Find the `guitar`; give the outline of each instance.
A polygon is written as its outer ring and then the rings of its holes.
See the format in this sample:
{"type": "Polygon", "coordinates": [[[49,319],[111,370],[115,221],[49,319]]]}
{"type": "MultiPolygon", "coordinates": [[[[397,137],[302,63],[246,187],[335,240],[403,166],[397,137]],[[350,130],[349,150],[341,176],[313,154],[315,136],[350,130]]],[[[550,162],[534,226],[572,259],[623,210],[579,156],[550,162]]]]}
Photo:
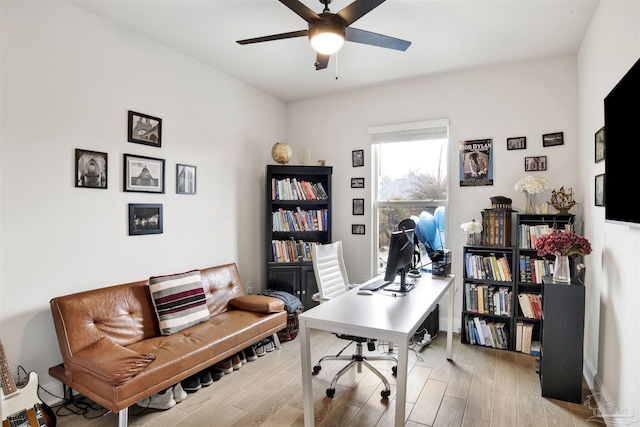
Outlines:
{"type": "Polygon", "coordinates": [[[24,387],[18,389],[12,376],[7,362],[2,344],[0,341],[0,371],[2,383],[2,389],[0,393],[2,414],[2,427],[55,427],[56,423],[55,413],[43,402],[39,399],[38,392],[38,378],[36,372],[29,372],[28,380],[24,387]]]}

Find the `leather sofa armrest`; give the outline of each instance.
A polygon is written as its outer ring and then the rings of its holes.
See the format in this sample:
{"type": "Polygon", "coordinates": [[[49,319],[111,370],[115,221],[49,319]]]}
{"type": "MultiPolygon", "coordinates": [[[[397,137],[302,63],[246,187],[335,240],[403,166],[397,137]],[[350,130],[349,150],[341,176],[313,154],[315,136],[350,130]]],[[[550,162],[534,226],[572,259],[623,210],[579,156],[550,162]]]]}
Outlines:
{"type": "Polygon", "coordinates": [[[261,295],[246,295],[234,298],[229,301],[230,306],[234,308],[244,310],[263,313],[271,313],[283,311],[285,310],[284,301],[278,298],[261,295]]]}

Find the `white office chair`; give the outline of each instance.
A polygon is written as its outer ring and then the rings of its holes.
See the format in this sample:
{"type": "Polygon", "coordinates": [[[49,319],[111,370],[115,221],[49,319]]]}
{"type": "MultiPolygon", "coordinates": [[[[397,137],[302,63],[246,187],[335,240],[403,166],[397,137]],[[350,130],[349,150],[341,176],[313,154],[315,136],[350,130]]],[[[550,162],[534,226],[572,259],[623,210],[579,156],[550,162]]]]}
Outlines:
{"type": "MultiPolygon", "coordinates": [[[[330,244],[320,245],[314,245],[311,250],[314,272],[319,292],[312,297],[315,301],[325,302],[348,291],[350,287],[343,258],[342,243],[338,241],[330,244]]],[[[393,373],[397,373],[397,359],[392,356],[367,356],[363,355],[362,343],[367,342],[373,346],[373,341],[369,339],[350,335],[336,334],[339,338],[356,342],[356,353],[350,356],[335,355],[322,357],[313,368],[313,375],[317,374],[321,369],[321,362],[328,360],[342,360],[350,362],[334,376],[330,387],[325,391],[328,397],[333,397],[338,379],[351,367],[356,366],[358,373],[362,372],[362,366],[364,365],[381,379],[384,384],[385,388],[381,393],[383,400],[390,396],[390,385],[387,379],[366,360],[387,360],[396,362],[392,369],[393,373]]]]}

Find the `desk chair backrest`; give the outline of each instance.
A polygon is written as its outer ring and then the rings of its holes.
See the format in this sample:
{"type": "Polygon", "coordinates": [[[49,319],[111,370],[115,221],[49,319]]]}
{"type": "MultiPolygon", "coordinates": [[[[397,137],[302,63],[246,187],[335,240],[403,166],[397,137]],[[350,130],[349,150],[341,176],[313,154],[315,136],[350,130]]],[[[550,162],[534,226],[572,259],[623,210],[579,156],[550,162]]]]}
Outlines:
{"type": "Polygon", "coordinates": [[[341,240],[333,243],[321,245],[319,244],[312,246],[312,262],[320,299],[326,299],[324,300],[333,298],[345,292],[349,289],[349,284],[343,257],[342,245],[341,240]]]}

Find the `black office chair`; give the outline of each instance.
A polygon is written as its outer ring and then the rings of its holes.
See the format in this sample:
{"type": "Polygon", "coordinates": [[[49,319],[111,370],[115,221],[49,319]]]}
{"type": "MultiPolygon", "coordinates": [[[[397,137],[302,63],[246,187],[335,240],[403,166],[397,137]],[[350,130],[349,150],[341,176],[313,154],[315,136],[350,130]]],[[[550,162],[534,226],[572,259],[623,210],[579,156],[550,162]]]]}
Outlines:
{"type": "MultiPolygon", "coordinates": [[[[321,303],[345,293],[350,287],[343,258],[342,243],[339,241],[334,243],[322,245],[314,245],[311,250],[314,272],[319,292],[311,298],[321,303]]],[[[390,394],[390,385],[387,379],[366,360],[386,360],[396,362],[392,369],[394,376],[397,372],[397,358],[388,355],[368,356],[363,354],[362,344],[366,342],[370,351],[376,350],[374,340],[350,335],[336,334],[341,339],[349,340],[356,343],[356,353],[350,356],[332,355],[322,357],[313,368],[313,375],[318,374],[321,369],[321,363],[327,360],[337,360],[350,361],[334,377],[330,386],[326,391],[327,396],[331,398],[335,395],[335,389],[338,379],[352,367],[356,366],[358,373],[362,372],[362,366],[366,367],[380,378],[384,384],[385,388],[381,393],[382,399],[387,399],[390,394]]]]}

